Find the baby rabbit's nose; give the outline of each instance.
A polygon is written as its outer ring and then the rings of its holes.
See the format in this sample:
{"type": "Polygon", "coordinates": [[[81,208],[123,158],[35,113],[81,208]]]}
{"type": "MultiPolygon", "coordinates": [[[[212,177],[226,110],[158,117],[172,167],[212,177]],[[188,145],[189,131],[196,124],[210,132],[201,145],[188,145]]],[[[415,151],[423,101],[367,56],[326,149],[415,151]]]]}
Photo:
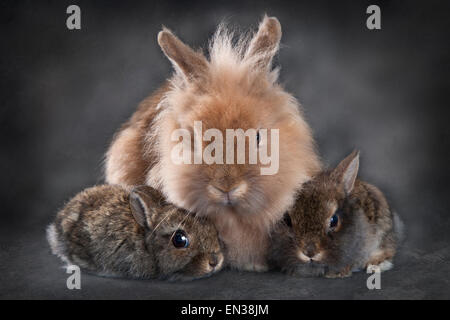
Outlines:
{"type": "Polygon", "coordinates": [[[309,244],[305,249],[304,254],[309,258],[313,258],[315,255],[316,249],[314,245],[313,244],[309,244]]]}
{"type": "Polygon", "coordinates": [[[213,267],[217,266],[219,262],[219,258],[217,254],[212,254],[209,260],[209,264],[212,268],[213,267]]]}

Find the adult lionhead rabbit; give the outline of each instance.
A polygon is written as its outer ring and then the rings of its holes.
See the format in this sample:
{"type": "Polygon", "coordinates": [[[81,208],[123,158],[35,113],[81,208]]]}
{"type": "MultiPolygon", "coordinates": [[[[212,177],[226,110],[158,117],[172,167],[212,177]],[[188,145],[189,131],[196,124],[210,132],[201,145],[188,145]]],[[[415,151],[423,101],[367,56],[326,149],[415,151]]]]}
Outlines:
{"type": "MultiPolygon", "coordinates": [[[[208,59],[199,51],[195,51],[181,41],[166,28],[158,34],[158,42],[164,53],[174,65],[175,72],[168,82],[151,96],[143,101],[129,121],[117,132],[106,155],[106,181],[113,184],[130,185],[147,184],[163,192],[170,202],[201,215],[207,215],[213,221],[226,247],[226,258],[231,266],[248,270],[266,270],[265,258],[271,226],[280,220],[287,207],[292,203],[294,191],[320,169],[320,162],[316,153],[311,131],[303,117],[298,102],[277,83],[278,69],[272,69],[272,60],[278,49],[281,36],[281,26],[276,18],[265,16],[255,34],[251,37],[241,36],[237,41],[233,41],[234,34],[221,25],[210,42],[208,59]],[[268,168],[259,159],[255,165],[246,159],[245,163],[227,163],[224,151],[222,160],[211,164],[180,164],[172,162],[172,151],[179,141],[172,141],[172,134],[175,129],[184,129],[195,137],[194,121],[201,122],[203,132],[209,129],[217,129],[225,138],[227,129],[256,130],[257,142],[249,145],[248,151],[270,146],[268,153],[279,151],[279,163],[275,174],[261,174],[261,168],[268,168]],[[272,143],[272,129],[279,129],[279,142],[272,143]],[[266,141],[258,132],[263,129],[267,130],[266,141]]],[[[204,144],[194,152],[203,152],[208,144],[204,144]]],[[[226,149],[225,140],[214,142],[226,149]]],[[[232,149],[237,149],[237,139],[232,139],[232,149]]]]}
{"type": "Polygon", "coordinates": [[[171,280],[189,280],[208,276],[220,270],[224,259],[217,233],[213,225],[204,219],[197,219],[171,204],[167,203],[158,191],[148,186],[136,187],[130,192],[119,186],[103,185],[86,189],[74,197],[57,215],[55,221],[47,228],[47,237],[53,253],[62,258],[66,263],[75,264],[87,271],[106,276],[118,276],[138,278],[163,278],[171,280]]]}
{"type": "Polygon", "coordinates": [[[359,153],[355,151],[342,161],[335,169],[323,171],[305,184],[298,194],[295,204],[288,212],[285,221],[281,221],[274,229],[269,257],[270,263],[273,267],[294,275],[306,276],[346,277],[351,275],[352,271],[364,269],[370,266],[379,267],[381,272],[392,267],[392,261],[396,251],[398,243],[402,237],[403,224],[397,214],[392,212],[382,192],[374,186],[360,180],[356,179],[359,165],[359,153]]]}

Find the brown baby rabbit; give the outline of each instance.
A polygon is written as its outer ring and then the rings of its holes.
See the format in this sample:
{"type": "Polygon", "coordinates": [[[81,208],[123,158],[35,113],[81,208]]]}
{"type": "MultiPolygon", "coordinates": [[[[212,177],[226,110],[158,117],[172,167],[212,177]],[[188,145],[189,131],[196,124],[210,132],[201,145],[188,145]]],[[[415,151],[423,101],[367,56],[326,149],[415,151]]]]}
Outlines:
{"type": "Polygon", "coordinates": [[[374,186],[356,179],[359,165],[359,152],[354,151],[341,162],[334,170],[324,171],[305,184],[298,194],[294,206],[288,211],[284,221],[276,226],[272,235],[272,242],[269,257],[269,265],[292,275],[307,276],[346,277],[351,275],[353,271],[364,269],[371,265],[378,266],[381,271],[388,270],[393,266],[392,261],[402,227],[402,223],[396,214],[391,211],[384,196],[379,189],[374,186]]]}
{"type": "Polygon", "coordinates": [[[77,195],[58,213],[54,222],[47,228],[47,237],[53,253],[69,264],[75,264],[87,271],[106,276],[120,276],[136,278],[163,278],[171,280],[189,280],[208,276],[220,270],[223,263],[223,257],[217,233],[213,225],[205,220],[201,220],[166,202],[158,191],[148,186],[136,187],[130,192],[120,186],[102,185],[86,189],[77,195]]]}

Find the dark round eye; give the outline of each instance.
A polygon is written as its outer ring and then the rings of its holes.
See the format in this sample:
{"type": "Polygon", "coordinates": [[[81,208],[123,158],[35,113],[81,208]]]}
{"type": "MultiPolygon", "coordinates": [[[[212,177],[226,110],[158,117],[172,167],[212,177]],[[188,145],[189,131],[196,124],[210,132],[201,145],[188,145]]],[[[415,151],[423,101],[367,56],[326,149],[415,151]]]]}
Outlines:
{"type": "Polygon", "coordinates": [[[173,245],[177,248],[187,248],[189,245],[189,240],[186,234],[183,230],[177,230],[172,237],[172,241],[173,245]]]}
{"type": "Polygon", "coordinates": [[[329,227],[331,228],[335,228],[338,224],[338,215],[336,214],[334,214],[330,219],[329,227]]]}
{"type": "Polygon", "coordinates": [[[256,136],[257,143],[258,147],[260,143],[260,134],[258,130],[256,136]]]}
{"type": "Polygon", "coordinates": [[[288,227],[292,227],[292,222],[290,217],[288,213],[286,212],[283,217],[283,219],[285,223],[288,227]]]}

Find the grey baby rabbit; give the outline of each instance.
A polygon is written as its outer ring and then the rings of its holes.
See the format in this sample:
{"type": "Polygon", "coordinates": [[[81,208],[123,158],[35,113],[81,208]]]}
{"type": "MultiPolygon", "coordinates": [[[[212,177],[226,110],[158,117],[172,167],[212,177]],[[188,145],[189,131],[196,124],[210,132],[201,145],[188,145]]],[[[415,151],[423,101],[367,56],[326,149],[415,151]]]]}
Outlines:
{"type": "Polygon", "coordinates": [[[205,220],[200,220],[171,204],[167,203],[159,192],[149,186],[140,186],[128,191],[122,187],[110,185],[102,185],[86,189],[74,197],[57,215],[55,220],[47,229],[47,237],[53,253],[69,264],[75,264],[86,271],[106,276],[117,276],[137,278],[163,278],[171,280],[189,280],[208,276],[220,270],[223,264],[223,256],[217,233],[212,224],[205,220]]]}
{"type": "Polygon", "coordinates": [[[321,172],[310,181],[304,184],[297,196],[294,206],[288,211],[284,221],[275,226],[272,236],[271,248],[268,259],[270,266],[293,275],[307,276],[348,277],[354,271],[366,268],[370,265],[378,266],[381,271],[388,270],[393,266],[392,262],[401,233],[402,223],[396,214],[391,211],[385,198],[379,189],[374,186],[356,179],[359,166],[359,152],[354,151],[341,162],[335,169],[321,172]]]}

